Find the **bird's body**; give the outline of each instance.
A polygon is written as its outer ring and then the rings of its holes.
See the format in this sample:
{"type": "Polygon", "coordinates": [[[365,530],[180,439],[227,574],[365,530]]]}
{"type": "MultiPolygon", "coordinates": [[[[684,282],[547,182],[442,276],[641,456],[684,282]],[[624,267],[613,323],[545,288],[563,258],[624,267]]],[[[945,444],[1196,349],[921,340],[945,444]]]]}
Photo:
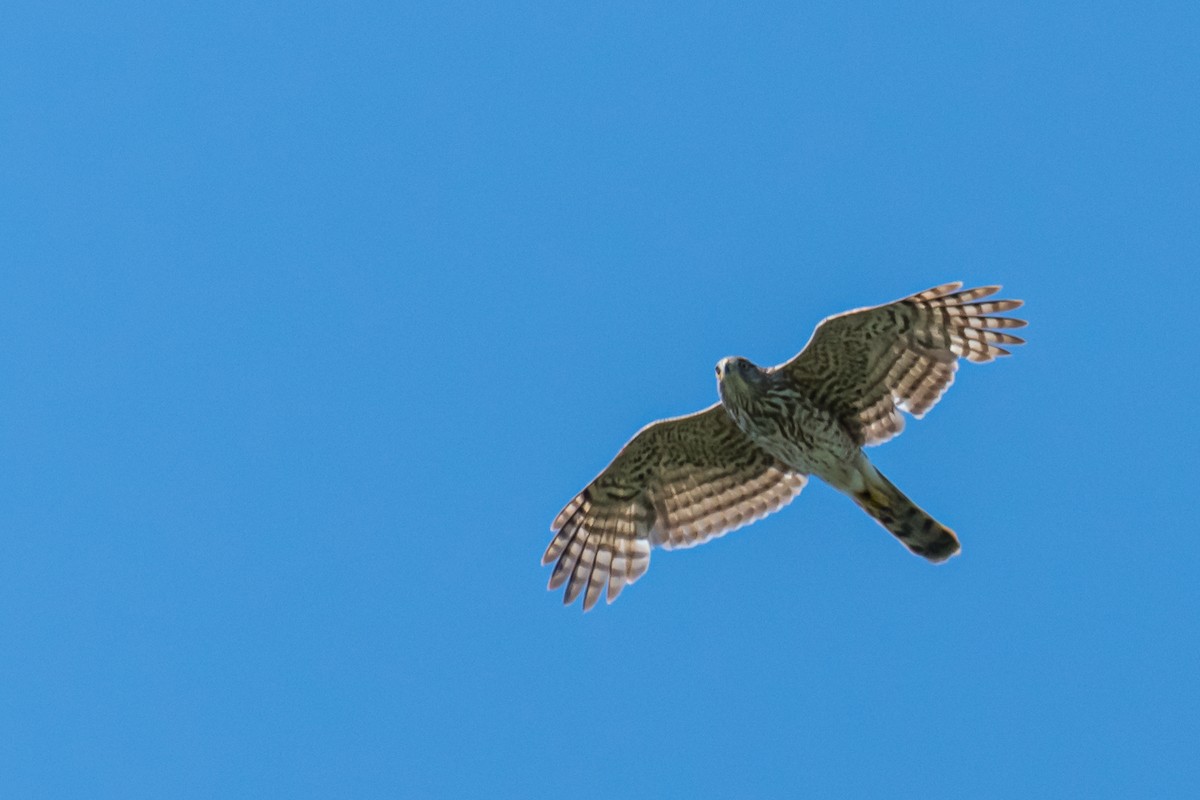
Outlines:
{"type": "Polygon", "coordinates": [[[584,591],[584,610],[593,607],[606,587],[609,603],[648,568],[651,547],[689,547],[758,519],[789,503],[813,474],[850,497],[914,553],[939,562],[959,552],[957,537],[912,502],[871,464],[862,448],[891,439],[904,428],[900,408],[921,417],[953,382],[958,357],[983,362],[1008,353],[999,344],[1020,344],[1023,340],[999,330],[1023,326],[1024,321],[988,315],[1020,307],[1018,300],[974,302],[997,292],[998,286],[960,291],[961,283],[942,285],[895,302],[826,318],[797,357],[776,367],[762,368],[741,357],[724,358],[716,365],[720,403],[696,414],[656,422],[639,431],[602,473],[566,506],[551,525],[555,535],[544,556],[543,563],[557,562],[549,583],[551,590],[567,583],[564,600],[569,603],[584,591]]]}
{"type": "Polygon", "coordinates": [[[758,368],[744,358],[722,359],[718,367],[718,387],[722,405],[740,430],[756,445],[795,471],[817,476],[838,488],[843,488],[855,470],[854,461],[860,449],[829,411],[792,385],[780,371],[758,368]]]}
{"type": "Polygon", "coordinates": [[[936,561],[941,561],[960,551],[957,537],[918,507],[879,472],[833,413],[813,400],[815,392],[799,390],[782,370],[762,369],[742,358],[722,359],[717,368],[721,403],[740,430],[753,444],[796,472],[817,477],[849,496],[914,552],[936,561]]]}

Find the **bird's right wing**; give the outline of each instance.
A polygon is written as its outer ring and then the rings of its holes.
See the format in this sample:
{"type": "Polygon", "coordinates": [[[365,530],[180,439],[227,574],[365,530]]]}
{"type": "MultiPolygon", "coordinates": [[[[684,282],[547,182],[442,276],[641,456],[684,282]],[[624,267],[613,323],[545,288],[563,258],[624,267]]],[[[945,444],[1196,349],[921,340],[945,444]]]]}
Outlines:
{"type": "Polygon", "coordinates": [[[636,581],[648,567],[651,547],[676,548],[693,546],[757,520],[787,504],[803,487],[807,476],[789,469],[753,444],[735,425],[720,403],[696,414],[658,421],[643,428],[625,445],[611,463],[560,512],[550,528],[556,533],[543,557],[544,565],[557,561],[547,588],[553,590],[566,583],[564,603],[572,603],[584,589],[584,610],[592,608],[606,587],[610,604],[627,584],[636,581]]]}

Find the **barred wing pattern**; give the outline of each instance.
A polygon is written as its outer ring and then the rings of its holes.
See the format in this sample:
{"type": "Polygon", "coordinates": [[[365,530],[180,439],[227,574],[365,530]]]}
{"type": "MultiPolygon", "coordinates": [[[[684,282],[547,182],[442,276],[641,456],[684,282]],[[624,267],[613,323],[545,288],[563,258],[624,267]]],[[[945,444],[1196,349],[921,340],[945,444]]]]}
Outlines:
{"type": "Polygon", "coordinates": [[[902,432],[904,421],[900,408],[919,418],[933,407],[953,381],[959,357],[981,364],[1010,353],[1002,345],[1022,345],[1023,340],[1002,330],[1025,326],[1025,320],[990,315],[1019,308],[1023,301],[1006,299],[975,302],[993,295],[1002,287],[990,286],[961,290],[961,281],[935,287],[891,303],[847,312],[827,318],[819,324],[805,348],[790,361],[774,369],[783,370],[799,391],[835,413],[860,446],[879,444],[902,432]]]}
{"type": "Polygon", "coordinates": [[[756,446],[738,429],[720,403],[695,414],[651,423],[632,438],[605,469],[559,513],[551,527],[555,535],[543,557],[543,565],[557,561],[547,587],[552,590],[566,584],[563,602],[570,604],[584,592],[583,610],[591,609],[605,590],[610,604],[626,585],[634,582],[647,570],[652,546],[670,549],[694,546],[755,521],[789,503],[803,487],[807,476],[790,470],[756,446]]]}

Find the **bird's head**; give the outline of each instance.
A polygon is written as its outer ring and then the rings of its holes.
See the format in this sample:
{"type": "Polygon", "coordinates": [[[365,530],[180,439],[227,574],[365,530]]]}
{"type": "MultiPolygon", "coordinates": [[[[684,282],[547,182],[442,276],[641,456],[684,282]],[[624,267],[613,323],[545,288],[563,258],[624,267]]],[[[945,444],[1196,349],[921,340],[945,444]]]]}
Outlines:
{"type": "Polygon", "coordinates": [[[764,377],[763,370],[745,358],[739,357],[727,357],[722,359],[717,363],[716,368],[719,390],[723,398],[732,395],[741,395],[746,393],[761,382],[764,377]]]}

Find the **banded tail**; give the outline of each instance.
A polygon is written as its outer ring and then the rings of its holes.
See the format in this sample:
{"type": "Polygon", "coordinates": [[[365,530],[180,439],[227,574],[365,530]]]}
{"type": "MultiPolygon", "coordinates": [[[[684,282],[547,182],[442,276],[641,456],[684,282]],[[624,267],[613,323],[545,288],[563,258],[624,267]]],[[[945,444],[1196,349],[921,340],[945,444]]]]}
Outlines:
{"type": "Polygon", "coordinates": [[[876,469],[869,467],[863,473],[866,488],[849,493],[857,504],[897,538],[913,553],[936,563],[942,562],[960,552],[959,542],[954,532],[937,521],[919,507],[876,469]]]}

